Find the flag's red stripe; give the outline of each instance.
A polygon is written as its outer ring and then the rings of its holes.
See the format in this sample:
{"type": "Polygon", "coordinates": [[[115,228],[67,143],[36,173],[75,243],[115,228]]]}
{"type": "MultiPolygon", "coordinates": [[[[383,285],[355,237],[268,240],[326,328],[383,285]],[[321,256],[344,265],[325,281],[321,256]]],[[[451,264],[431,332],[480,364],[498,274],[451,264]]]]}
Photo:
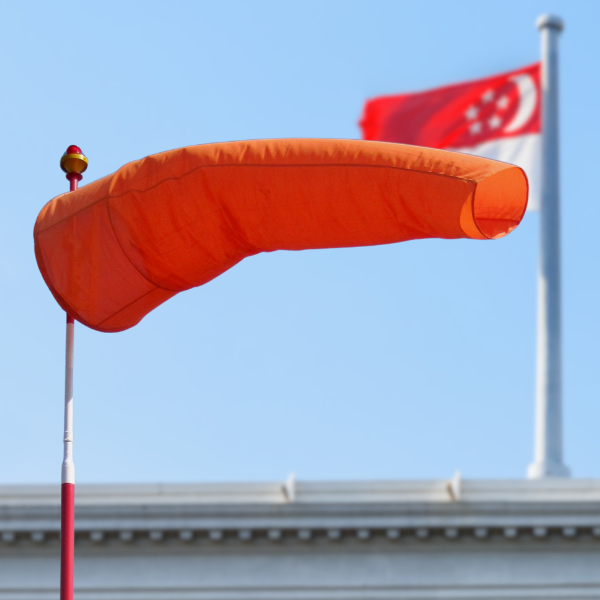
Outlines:
{"type": "Polygon", "coordinates": [[[521,69],[483,79],[456,84],[422,92],[379,97],[366,102],[360,124],[364,139],[404,143],[439,148],[472,147],[493,139],[540,132],[540,64],[536,63],[521,69]],[[509,132],[503,131],[519,109],[519,90],[513,78],[523,74],[529,75],[535,84],[537,93],[537,101],[535,109],[526,123],[516,131],[509,132]],[[469,109],[474,109],[477,116],[473,118],[467,117],[469,109]],[[486,102],[485,97],[491,90],[491,99],[486,102]],[[476,121],[481,123],[480,131],[476,131],[476,121]]]}

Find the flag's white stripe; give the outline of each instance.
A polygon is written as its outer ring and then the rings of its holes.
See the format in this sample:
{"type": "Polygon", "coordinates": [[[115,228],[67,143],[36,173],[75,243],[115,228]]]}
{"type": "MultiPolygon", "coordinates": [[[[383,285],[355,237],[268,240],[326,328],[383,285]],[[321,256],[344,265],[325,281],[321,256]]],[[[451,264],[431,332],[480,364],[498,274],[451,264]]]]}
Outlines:
{"type": "Polygon", "coordinates": [[[450,148],[448,149],[510,163],[523,168],[529,180],[529,197],[528,210],[538,210],[540,206],[541,164],[541,134],[528,134],[519,136],[503,138],[484,143],[474,147],[466,148],[450,148]]]}

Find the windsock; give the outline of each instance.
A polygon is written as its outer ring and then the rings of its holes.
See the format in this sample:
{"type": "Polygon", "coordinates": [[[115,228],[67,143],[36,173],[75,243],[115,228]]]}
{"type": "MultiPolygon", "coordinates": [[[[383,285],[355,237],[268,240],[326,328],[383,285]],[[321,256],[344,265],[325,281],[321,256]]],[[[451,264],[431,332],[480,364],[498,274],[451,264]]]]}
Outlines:
{"type": "Polygon", "coordinates": [[[129,163],[114,173],[50,201],[40,212],[34,228],[35,255],[42,276],[60,306],[82,324],[102,332],[117,332],[133,327],[152,310],[179,292],[207,283],[247,257],[263,252],[381,245],[426,238],[468,238],[480,240],[502,238],[518,226],[527,207],[528,183],[523,170],[513,165],[448,151],[390,143],[351,140],[283,139],[206,144],[172,150],[129,163]]]}

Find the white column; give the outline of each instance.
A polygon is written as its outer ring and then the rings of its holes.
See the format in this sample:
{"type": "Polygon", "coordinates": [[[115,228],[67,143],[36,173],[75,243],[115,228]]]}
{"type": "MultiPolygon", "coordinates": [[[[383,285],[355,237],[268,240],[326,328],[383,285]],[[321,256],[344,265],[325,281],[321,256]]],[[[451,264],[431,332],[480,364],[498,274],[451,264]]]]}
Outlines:
{"type": "Polygon", "coordinates": [[[563,464],[562,439],[562,391],[560,235],[559,172],[558,83],[558,37],[563,28],[563,21],[556,16],[544,15],[535,22],[541,33],[542,79],[542,196],[540,218],[540,249],[538,283],[537,360],[536,388],[535,441],[534,461],[528,469],[528,478],[563,477],[571,475],[569,469],[563,464]]]}

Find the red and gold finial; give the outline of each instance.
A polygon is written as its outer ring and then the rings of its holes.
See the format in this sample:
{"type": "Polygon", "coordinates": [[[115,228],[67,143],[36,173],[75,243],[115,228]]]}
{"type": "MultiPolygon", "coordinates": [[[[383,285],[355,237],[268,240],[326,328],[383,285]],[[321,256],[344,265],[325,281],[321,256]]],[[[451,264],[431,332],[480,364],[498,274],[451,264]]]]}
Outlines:
{"type": "Polygon", "coordinates": [[[61,158],[60,163],[61,168],[67,175],[67,179],[73,179],[81,180],[81,174],[88,168],[88,160],[79,147],[71,144],[61,158]]]}

